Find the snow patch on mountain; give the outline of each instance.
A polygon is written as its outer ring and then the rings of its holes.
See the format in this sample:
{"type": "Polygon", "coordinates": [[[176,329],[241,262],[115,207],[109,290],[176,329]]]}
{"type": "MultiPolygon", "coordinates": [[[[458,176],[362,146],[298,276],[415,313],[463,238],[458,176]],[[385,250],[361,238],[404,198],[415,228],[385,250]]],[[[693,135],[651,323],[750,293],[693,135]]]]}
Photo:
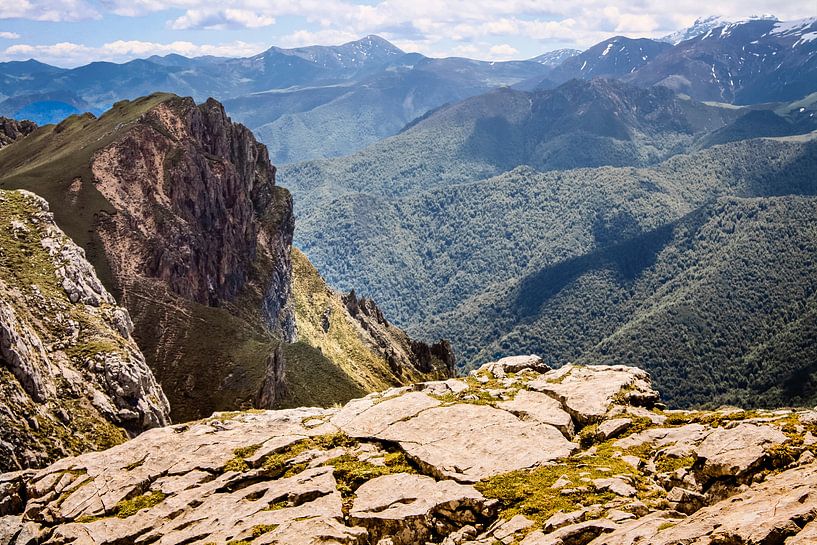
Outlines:
{"type": "Polygon", "coordinates": [[[690,26],[670,34],[658,40],[675,45],[684,41],[695,38],[708,32],[716,28],[730,24],[731,22],[719,16],[700,17],[690,26]]]}

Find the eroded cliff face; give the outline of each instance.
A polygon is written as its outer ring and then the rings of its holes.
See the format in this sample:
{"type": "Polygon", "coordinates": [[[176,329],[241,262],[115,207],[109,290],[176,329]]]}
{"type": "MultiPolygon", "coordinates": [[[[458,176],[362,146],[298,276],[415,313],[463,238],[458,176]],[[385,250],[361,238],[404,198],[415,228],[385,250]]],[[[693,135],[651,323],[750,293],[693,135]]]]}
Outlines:
{"type": "Polygon", "coordinates": [[[91,168],[97,188],[118,212],[100,221],[100,231],[110,266],[122,291],[127,291],[132,277],[143,277],[161,280],[173,293],[206,306],[221,306],[234,299],[253,281],[264,280],[254,276],[253,265],[265,259],[272,269],[260,272],[267,280],[267,286],[259,286],[270,328],[291,339],[291,308],[286,305],[290,265],[288,251],[294,226],[289,195],[275,185],[275,169],[270,163],[266,150],[243,125],[232,123],[219,103],[211,99],[198,107],[191,99],[172,98],[147,111],[123,137],[94,154],[91,168]],[[279,213],[270,221],[269,209],[279,213]]]}
{"type": "MultiPolygon", "coordinates": [[[[291,301],[291,266],[289,254],[294,226],[291,197],[285,189],[275,186],[275,171],[264,148],[243,125],[232,123],[220,104],[212,99],[198,106],[189,98],[171,97],[145,112],[117,138],[92,154],[90,168],[97,189],[117,212],[99,216],[96,227],[117,291],[134,316],[135,334],[160,382],[166,387],[176,419],[184,420],[231,408],[249,407],[262,402],[264,407],[272,407],[284,393],[281,379],[269,381],[269,377],[283,377],[282,358],[274,356],[279,344],[294,339],[294,316],[291,301]]],[[[129,108],[125,102],[115,108],[129,108]]]]}
{"type": "Polygon", "coordinates": [[[304,545],[319,543],[339,545],[513,545],[709,545],[812,544],[817,536],[817,465],[815,458],[817,412],[810,410],[748,411],[729,409],[708,412],[664,410],[646,372],[628,366],[568,366],[552,371],[537,356],[518,356],[487,364],[468,377],[423,383],[372,394],[332,409],[309,408],[217,414],[201,421],[154,430],[109,451],[62,460],[46,469],[0,475],[0,543],[28,544],[217,543],[304,545]]]}
{"type": "Polygon", "coordinates": [[[132,324],[127,311],[118,306],[102,285],[82,251],[56,226],[44,200],[33,194],[21,191],[0,191],[0,471],[42,466],[59,458],[112,446],[143,430],[169,424],[169,405],[131,335],[132,324]]]}
{"type": "Polygon", "coordinates": [[[392,373],[399,377],[405,374],[419,373],[420,375],[432,373],[442,378],[454,376],[455,356],[449,342],[442,340],[430,345],[425,342],[411,339],[404,331],[392,325],[387,319],[374,300],[364,297],[359,298],[353,290],[342,298],[348,313],[370,337],[371,342],[386,359],[392,373]]]}

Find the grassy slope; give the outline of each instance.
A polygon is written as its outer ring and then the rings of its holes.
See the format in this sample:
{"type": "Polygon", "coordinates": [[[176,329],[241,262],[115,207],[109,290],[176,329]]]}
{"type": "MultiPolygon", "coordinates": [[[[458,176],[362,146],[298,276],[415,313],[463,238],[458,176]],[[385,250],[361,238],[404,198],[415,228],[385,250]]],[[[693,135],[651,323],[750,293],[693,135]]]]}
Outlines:
{"type": "MultiPolygon", "coordinates": [[[[185,300],[167,291],[160,283],[145,279],[137,282],[124,296],[123,302],[129,309],[136,324],[135,337],[172,403],[174,421],[183,421],[209,415],[212,411],[252,407],[265,371],[267,356],[278,346],[279,340],[262,326],[259,295],[255,292],[246,294],[245,310],[233,313],[225,309],[212,308],[185,300]],[[189,373],[190,369],[198,369],[194,376],[189,373]],[[228,377],[218,381],[214,377],[228,377]]],[[[71,117],[60,124],[45,126],[17,144],[4,148],[0,154],[0,187],[23,188],[37,193],[49,200],[57,222],[84,249],[108,288],[115,287],[94,229],[96,217],[101,213],[115,213],[114,209],[93,185],[90,163],[95,152],[124,137],[128,127],[155,106],[175,96],[167,94],[156,94],[136,100],[120,102],[98,119],[88,115],[71,117]],[[76,178],[83,180],[78,192],[68,189],[76,178]]]]}
{"type": "Polygon", "coordinates": [[[133,123],[142,115],[160,103],[174,96],[167,94],[156,94],[136,100],[120,102],[98,119],[89,114],[72,116],[57,125],[49,125],[42,127],[24,139],[0,151],[0,189],[27,189],[45,198],[51,206],[58,224],[75,242],[86,250],[87,259],[94,265],[101,279],[110,290],[113,284],[100,243],[93,230],[95,216],[101,213],[114,213],[113,208],[94,186],[90,168],[91,157],[98,150],[121,138],[124,128],[133,123]],[[77,192],[69,190],[75,178],[81,178],[82,183],[77,192]]]}

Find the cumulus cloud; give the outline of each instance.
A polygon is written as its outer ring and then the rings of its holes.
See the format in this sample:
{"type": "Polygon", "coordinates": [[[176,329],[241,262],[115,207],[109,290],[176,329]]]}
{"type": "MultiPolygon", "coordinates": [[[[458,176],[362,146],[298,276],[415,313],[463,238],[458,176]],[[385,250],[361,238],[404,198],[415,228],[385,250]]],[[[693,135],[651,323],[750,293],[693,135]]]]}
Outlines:
{"type": "Polygon", "coordinates": [[[0,19],[17,17],[53,21],[71,21],[101,17],[97,10],[122,16],[136,17],[148,14],[166,14],[167,32],[197,30],[254,29],[277,26],[286,18],[286,35],[269,36],[270,42],[287,47],[317,44],[338,44],[368,34],[380,34],[405,50],[436,56],[456,55],[510,57],[509,48],[528,48],[521,41],[534,42],[542,50],[557,47],[585,48],[613,35],[636,37],[660,37],[687,26],[700,16],[718,15],[730,20],[737,20],[753,14],[772,12],[785,21],[814,15],[814,0],[789,0],[783,3],[770,0],[723,0],[716,4],[693,0],[678,0],[668,7],[664,0],[640,0],[636,2],[601,0],[451,0],[444,2],[437,0],[220,0],[216,5],[210,0],[0,0],[0,19]],[[503,54],[490,52],[492,47],[502,48],[503,54]]]}
{"type": "Polygon", "coordinates": [[[221,44],[196,44],[185,41],[177,41],[169,43],[160,43],[130,40],[119,40],[95,47],[69,42],[64,42],[47,45],[18,44],[8,47],[0,53],[0,60],[23,60],[36,57],[40,61],[65,67],[79,66],[94,61],[123,62],[134,58],[155,55],[180,54],[189,57],[209,55],[231,57],[247,57],[263,51],[265,47],[261,44],[253,44],[239,41],[221,44]]]}
{"type": "Polygon", "coordinates": [[[6,19],[17,18],[41,21],[57,22],[85,20],[90,19],[98,19],[102,16],[97,10],[84,0],[0,0],[0,19],[6,19]]]}
{"type": "Polygon", "coordinates": [[[0,38],[8,40],[15,40],[21,38],[20,34],[13,32],[4,31],[0,31],[0,38]]]}
{"type": "Polygon", "coordinates": [[[517,49],[508,44],[503,44],[494,45],[489,49],[489,53],[495,58],[504,58],[511,57],[519,52],[517,49]]]}
{"type": "Polygon", "coordinates": [[[242,9],[225,9],[221,10],[201,9],[189,10],[182,16],[172,21],[169,26],[173,29],[178,30],[193,29],[222,30],[228,28],[257,28],[269,26],[275,24],[275,18],[255,11],[242,9]]]}

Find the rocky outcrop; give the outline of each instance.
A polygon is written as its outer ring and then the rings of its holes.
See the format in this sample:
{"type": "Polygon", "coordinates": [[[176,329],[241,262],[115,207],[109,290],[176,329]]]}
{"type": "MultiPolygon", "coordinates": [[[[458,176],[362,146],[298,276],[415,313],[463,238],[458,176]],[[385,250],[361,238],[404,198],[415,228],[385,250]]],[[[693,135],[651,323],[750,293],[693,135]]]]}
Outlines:
{"type": "Polygon", "coordinates": [[[2,117],[0,117],[0,149],[15,141],[20,138],[25,137],[36,129],[37,125],[31,121],[25,120],[18,121],[18,120],[2,117]]]}
{"type": "Polygon", "coordinates": [[[288,305],[290,268],[289,251],[294,226],[289,195],[275,188],[275,168],[270,164],[266,149],[244,125],[232,123],[220,103],[211,99],[200,105],[187,98],[171,98],[150,109],[118,139],[94,154],[91,165],[96,187],[118,212],[102,223],[100,229],[108,260],[120,289],[127,292],[134,276],[160,280],[175,294],[207,306],[219,306],[237,297],[252,279],[252,266],[264,257],[272,267],[261,273],[266,283],[261,287],[268,326],[287,340],[293,338],[291,309],[288,305]]]}
{"type": "Polygon", "coordinates": [[[45,469],[0,475],[0,543],[201,543],[406,545],[411,544],[470,545],[634,545],[811,543],[817,522],[817,470],[813,451],[817,412],[804,410],[691,412],[662,410],[647,374],[624,366],[591,368],[576,366],[543,372],[532,358],[530,366],[491,365],[465,378],[423,383],[369,395],[338,408],[218,413],[202,421],[152,430],[107,451],[65,459],[45,469]],[[552,424],[573,413],[571,426],[576,434],[552,424]],[[554,392],[544,385],[567,384],[567,388],[554,392]],[[594,392],[602,393],[599,403],[588,403],[594,392]],[[543,395],[557,404],[542,403],[543,395]]]}
{"type": "Polygon", "coordinates": [[[428,538],[433,534],[446,535],[458,530],[464,522],[477,523],[487,520],[491,515],[494,502],[486,500],[483,495],[471,486],[459,484],[449,480],[436,481],[431,477],[401,473],[378,477],[357,488],[349,516],[352,523],[368,529],[370,541],[376,541],[380,536],[390,539],[394,545],[412,545],[428,538]]]}
{"type": "Polygon", "coordinates": [[[54,223],[46,202],[36,195],[21,191],[0,191],[0,392],[0,470],[40,467],[59,458],[92,449],[106,448],[146,429],[168,424],[169,408],[164,395],[131,336],[132,325],[127,311],[118,306],[102,285],[84,254],[54,223]]]}
{"type": "MultiPolygon", "coordinates": [[[[174,421],[192,420],[222,410],[332,404],[395,385],[450,376],[454,363],[450,345],[418,343],[387,322],[371,301],[364,302],[357,318],[350,317],[339,297],[334,317],[326,306],[321,308],[324,339],[297,333],[309,330],[304,311],[297,319],[292,266],[293,205],[289,191],[277,185],[267,151],[244,125],[233,123],[219,103],[211,99],[201,104],[174,95],[159,94],[118,103],[98,118],[88,113],[37,129],[36,137],[20,140],[0,155],[0,181],[4,187],[29,188],[52,202],[58,223],[85,249],[100,278],[133,317],[133,335],[170,400],[174,421]],[[330,326],[347,321],[351,334],[338,338],[330,326]]],[[[307,306],[324,297],[326,286],[309,284],[319,292],[300,293],[300,302],[307,306]]]]}
{"type": "Polygon", "coordinates": [[[364,297],[359,298],[353,290],[342,298],[348,314],[358,322],[360,326],[369,336],[373,345],[384,355],[392,372],[399,377],[413,369],[426,374],[434,372],[449,376],[454,374],[455,356],[452,347],[447,341],[442,340],[430,345],[424,342],[411,339],[400,329],[390,324],[376,303],[371,299],[364,297]]]}

